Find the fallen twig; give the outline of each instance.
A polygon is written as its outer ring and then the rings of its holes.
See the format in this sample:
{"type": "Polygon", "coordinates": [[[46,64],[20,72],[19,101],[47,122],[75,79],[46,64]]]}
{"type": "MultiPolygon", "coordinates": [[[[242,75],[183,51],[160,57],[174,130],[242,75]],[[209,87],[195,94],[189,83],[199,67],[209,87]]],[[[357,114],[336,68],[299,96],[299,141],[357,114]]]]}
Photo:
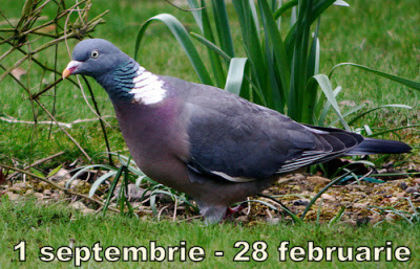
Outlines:
{"type": "MultiPolygon", "coordinates": [[[[62,152],[59,152],[50,156],[44,158],[36,161],[29,165],[24,167],[23,169],[26,170],[33,167],[50,160],[62,155],[63,153],[64,155],[64,151],[60,151],[62,152]]],[[[6,180],[9,180],[18,174],[18,172],[15,172],[8,176],[6,180]]]]}
{"type": "MultiPolygon", "coordinates": [[[[0,164],[0,167],[2,167],[6,169],[13,170],[17,172],[21,173],[46,183],[68,194],[74,195],[84,199],[98,204],[102,206],[104,205],[104,203],[88,196],[88,195],[83,194],[75,192],[69,189],[67,189],[55,183],[44,177],[39,176],[19,168],[13,167],[8,165],[0,164]]],[[[107,208],[115,212],[119,212],[119,210],[115,208],[109,207],[107,208]]]]}
{"type": "MultiPolygon", "coordinates": [[[[81,123],[97,121],[99,120],[98,118],[86,119],[78,119],[73,121],[69,123],[60,122],[48,121],[36,121],[38,122],[33,121],[19,120],[13,117],[9,116],[5,117],[0,117],[0,120],[3,121],[10,123],[29,124],[34,125],[43,124],[47,125],[54,124],[58,125],[62,127],[69,128],[69,129],[73,127],[73,125],[81,123]]],[[[108,118],[113,116],[107,115],[103,116],[100,117],[104,118],[108,118]]]]}

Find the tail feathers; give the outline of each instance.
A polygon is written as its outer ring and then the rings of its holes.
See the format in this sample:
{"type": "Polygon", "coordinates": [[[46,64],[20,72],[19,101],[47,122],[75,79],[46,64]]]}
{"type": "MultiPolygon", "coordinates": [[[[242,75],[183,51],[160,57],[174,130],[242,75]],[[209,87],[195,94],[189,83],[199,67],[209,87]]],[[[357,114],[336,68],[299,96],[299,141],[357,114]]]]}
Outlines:
{"type": "Polygon", "coordinates": [[[348,155],[360,155],[375,154],[388,153],[392,154],[401,153],[407,153],[411,151],[411,147],[406,144],[402,142],[389,140],[385,140],[368,138],[364,138],[364,139],[358,146],[354,148],[350,151],[345,154],[348,155]]]}

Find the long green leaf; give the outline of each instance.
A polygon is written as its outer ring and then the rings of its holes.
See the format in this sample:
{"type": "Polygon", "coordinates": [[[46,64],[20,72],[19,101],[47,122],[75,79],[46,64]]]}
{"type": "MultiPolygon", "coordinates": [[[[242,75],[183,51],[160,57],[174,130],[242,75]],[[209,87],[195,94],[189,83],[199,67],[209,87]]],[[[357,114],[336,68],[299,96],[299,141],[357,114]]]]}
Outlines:
{"type": "Polygon", "coordinates": [[[334,217],[330,220],[328,225],[329,227],[335,224],[339,221],[340,221],[342,217],[344,214],[345,208],[346,208],[345,206],[341,206],[341,207],[339,211],[336,215],[335,217],[334,217]]]}
{"type": "Polygon", "coordinates": [[[420,83],[404,78],[387,73],[380,71],[376,70],[366,66],[353,63],[342,63],[335,65],[331,70],[329,74],[330,79],[333,73],[338,67],[347,66],[352,66],[375,74],[399,83],[416,90],[420,91],[420,83]]]}
{"type": "Polygon", "coordinates": [[[109,172],[103,175],[96,180],[92,185],[89,191],[89,197],[92,197],[100,185],[101,184],[107,179],[113,176],[118,172],[116,171],[109,171],[109,172]]]}
{"type": "MultiPolygon", "coordinates": [[[[232,58],[228,55],[218,47],[216,45],[197,33],[191,32],[191,36],[195,38],[200,42],[217,53],[223,58],[230,63],[231,59],[232,58]]],[[[262,102],[263,105],[267,105],[267,102],[263,92],[262,92],[261,88],[257,85],[256,85],[254,80],[250,78],[252,76],[248,75],[245,75],[245,77],[250,84],[252,85],[255,92],[262,102]]],[[[243,97],[249,100],[250,100],[249,95],[243,95],[241,91],[241,97],[243,97]]],[[[248,85],[244,85],[243,83],[243,87],[248,87],[248,85]]]]}
{"type": "Polygon", "coordinates": [[[301,216],[301,218],[303,221],[305,217],[308,212],[312,206],[316,201],[319,197],[333,185],[340,181],[343,178],[349,174],[347,173],[343,175],[334,179],[330,182],[322,189],[315,195],[306,207],[304,211],[301,216]]]}
{"type": "MultiPolygon", "coordinates": [[[[208,50],[209,57],[213,72],[215,80],[216,80],[216,84],[219,88],[223,87],[226,78],[226,74],[224,68],[223,68],[221,60],[216,52],[209,48],[207,48],[208,50]]],[[[203,9],[201,10],[202,16],[203,33],[205,38],[210,41],[214,43],[216,41],[215,40],[210,22],[209,17],[207,13],[206,5],[204,0],[201,0],[203,9]]]]}
{"type": "Polygon", "coordinates": [[[318,1],[312,6],[310,12],[310,16],[307,18],[309,19],[308,23],[311,24],[329,7],[334,4],[335,0],[322,0],[318,1]]]}
{"type": "MultiPolygon", "coordinates": [[[[304,96],[300,97],[303,101],[302,116],[301,121],[310,124],[314,123],[315,119],[316,100],[318,91],[317,90],[317,85],[313,83],[309,83],[305,90],[304,96]]],[[[320,46],[318,36],[320,24],[320,18],[318,21],[312,42],[308,58],[307,69],[307,76],[312,76],[319,73],[320,46]]]]}
{"type": "Polygon", "coordinates": [[[309,56],[308,59],[308,76],[312,76],[319,73],[320,50],[320,44],[318,36],[319,32],[320,24],[320,19],[318,19],[317,25],[315,30],[313,40],[312,38],[312,43],[309,56]]]}
{"type": "MultiPolygon", "coordinates": [[[[255,22],[249,5],[249,1],[232,1],[233,4],[239,19],[241,30],[242,38],[244,45],[245,50],[250,64],[250,69],[254,83],[260,91],[264,93],[271,89],[268,88],[268,76],[267,65],[258,35],[255,22]]],[[[260,99],[252,100],[252,97],[250,97],[251,101],[265,105],[268,104],[264,97],[258,96],[260,99]]]]}
{"type": "Polygon", "coordinates": [[[282,4],[282,6],[280,8],[275,11],[273,15],[276,20],[284,13],[291,8],[297,5],[298,1],[299,0],[292,0],[282,4]]]}
{"type": "MultiPolygon", "coordinates": [[[[346,117],[359,111],[364,107],[365,107],[365,104],[363,104],[358,106],[357,106],[344,113],[343,112],[343,117],[346,118],[346,117]]],[[[330,125],[334,125],[340,120],[338,119],[334,120],[334,121],[330,123],[330,125]]],[[[350,121],[347,123],[350,125],[353,123],[350,121]]]]}
{"type": "MultiPolygon", "coordinates": [[[[214,44],[215,41],[207,10],[206,2],[203,0],[201,2],[201,6],[199,5],[197,0],[188,0],[189,5],[192,10],[193,15],[195,20],[206,40],[208,40],[214,44]]],[[[220,59],[214,51],[207,47],[210,62],[215,80],[216,84],[219,88],[223,87],[226,78],[226,74],[220,59]]]]}
{"type": "Polygon", "coordinates": [[[314,88],[312,87],[308,87],[308,80],[311,76],[308,76],[308,59],[310,35],[310,29],[311,25],[310,20],[312,15],[311,10],[314,4],[314,1],[298,1],[297,11],[298,11],[295,27],[292,27],[291,31],[294,31],[293,36],[292,48],[290,50],[292,56],[290,82],[290,88],[288,98],[288,112],[289,116],[298,121],[302,121],[304,117],[303,112],[306,108],[305,105],[312,101],[308,101],[309,97],[305,95],[307,88],[314,88]]]}
{"type": "Polygon", "coordinates": [[[256,26],[258,37],[259,40],[261,40],[260,31],[257,31],[260,29],[260,25],[256,8],[254,0],[248,0],[253,20],[256,26]]]}
{"type": "Polygon", "coordinates": [[[386,130],[380,132],[374,133],[368,135],[369,137],[373,137],[385,134],[391,132],[397,131],[405,129],[414,128],[419,128],[420,126],[420,124],[416,124],[418,125],[413,125],[400,127],[386,130]]]}
{"type": "Polygon", "coordinates": [[[186,30],[179,20],[172,15],[163,13],[155,16],[149,19],[143,24],[138,33],[136,39],[134,51],[134,59],[138,60],[137,59],[138,52],[140,47],[140,44],[144,36],[144,34],[151,22],[156,21],[160,21],[164,23],[169,29],[186,53],[196,72],[200,80],[204,84],[213,85],[210,77],[207,70],[202,61],[186,30]]]}
{"type": "Polygon", "coordinates": [[[258,1],[262,16],[263,20],[264,29],[266,34],[269,38],[273,47],[275,57],[275,61],[278,72],[278,77],[280,78],[281,90],[280,88],[281,97],[284,101],[287,97],[287,92],[289,88],[290,80],[290,73],[289,60],[287,56],[284,44],[280,34],[280,32],[269,8],[265,0],[260,0],[258,1]]]}
{"type": "Polygon", "coordinates": [[[61,164],[55,168],[48,173],[47,178],[51,177],[57,173],[62,167],[62,164],[61,164]]]}
{"type": "Polygon", "coordinates": [[[203,8],[199,5],[197,0],[187,0],[190,8],[191,8],[191,13],[192,13],[196,23],[199,27],[202,33],[204,32],[203,22],[202,13],[204,6],[203,8]]]}
{"type": "Polygon", "coordinates": [[[346,130],[350,130],[350,128],[347,123],[343,117],[339,108],[332,89],[331,83],[327,76],[324,74],[319,74],[312,77],[318,82],[318,83],[320,87],[328,101],[331,105],[339,118],[343,126],[346,130]]]}
{"type": "Polygon", "coordinates": [[[288,86],[288,78],[290,75],[290,68],[286,52],[283,41],[281,37],[280,32],[269,8],[267,4],[264,0],[259,0],[259,5],[261,10],[261,14],[263,18],[264,26],[267,35],[273,43],[274,51],[281,67],[279,70],[281,73],[285,72],[284,76],[286,87],[288,86]]]}
{"type": "Polygon", "coordinates": [[[266,99],[270,102],[270,106],[279,112],[284,113],[285,101],[286,100],[285,93],[281,86],[281,83],[279,75],[279,71],[275,63],[275,57],[274,50],[270,44],[269,38],[265,35],[265,53],[267,60],[268,71],[270,86],[271,91],[267,91],[266,99]]]}
{"type": "Polygon", "coordinates": [[[413,108],[407,105],[401,104],[389,104],[387,105],[382,105],[368,110],[356,116],[349,121],[349,124],[351,124],[365,115],[377,110],[385,108],[398,108],[411,109],[413,108]]]}
{"type": "Polygon", "coordinates": [[[200,42],[221,56],[225,60],[229,62],[231,59],[231,57],[222,50],[215,44],[204,37],[195,32],[191,32],[190,35],[200,42]]]}
{"type": "Polygon", "coordinates": [[[125,168],[125,166],[120,166],[114,179],[112,183],[111,184],[110,188],[108,191],[108,195],[103,207],[102,211],[102,215],[105,216],[105,215],[110,203],[112,195],[113,195],[115,188],[125,168]]]}
{"type": "Polygon", "coordinates": [[[244,78],[245,69],[247,60],[247,58],[235,58],[232,58],[229,67],[228,75],[226,80],[225,89],[226,90],[237,95],[239,95],[244,78]]]}
{"type": "Polygon", "coordinates": [[[217,31],[222,50],[226,52],[229,56],[234,57],[234,50],[230,27],[226,7],[224,0],[212,0],[213,13],[215,14],[214,18],[216,27],[216,31],[217,31]]]}
{"type": "MultiPolygon", "coordinates": [[[[326,117],[331,106],[332,105],[328,102],[323,102],[324,98],[325,100],[325,95],[321,95],[318,101],[318,102],[317,106],[321,106],[323,103],[324,105],[322,109],[322,111],[317,115],[320,115],[318,120],[317,123],[318,125],[323,126],[324,126],[326,117]]],[[[343,88],[341,86],[337,86],[337,87],[333,92],[335,98],[336,98],[343,88]]]]}
{"type": "Polygon", "coordinates": [[[103,168],[109,170],[114,170],[115,168],[111,166],[107,165],[97,164],[93,164],[95,165],[89,165],[79,168],[73,170],[73,171],[78,170],[80,171],[76,172],[67,182],[66,181],[65,188],[69,188],[70,185],[73,180],[74,180],[80,175],[92,168],[103,168]]]}

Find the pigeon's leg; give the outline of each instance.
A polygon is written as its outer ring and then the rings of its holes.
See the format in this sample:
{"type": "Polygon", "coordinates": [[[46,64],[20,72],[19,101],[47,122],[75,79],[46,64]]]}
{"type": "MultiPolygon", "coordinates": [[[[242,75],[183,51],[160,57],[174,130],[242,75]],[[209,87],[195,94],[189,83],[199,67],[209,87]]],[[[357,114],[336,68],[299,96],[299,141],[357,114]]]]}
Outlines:
{"type": "Polygon", "coordinates": [[[223,219],[226,219],[231,216],[235,213],[239,212],[246,207],[245,203],[242,203],[236,206],[237,207],[229,208],[229,206],[226,210],[226,212],[223,219]]]}
{"type": "Polygon", "coordinates": [[[203,215],[205,219],[205,222],[207,225],[212,224],[219,223],[223,218],[227,209],[226,208],[228,207],[221,205],[211,205],[206,203],[202,201],[197,201],[198,207],[199,205],[201,215],[203,215]]]}

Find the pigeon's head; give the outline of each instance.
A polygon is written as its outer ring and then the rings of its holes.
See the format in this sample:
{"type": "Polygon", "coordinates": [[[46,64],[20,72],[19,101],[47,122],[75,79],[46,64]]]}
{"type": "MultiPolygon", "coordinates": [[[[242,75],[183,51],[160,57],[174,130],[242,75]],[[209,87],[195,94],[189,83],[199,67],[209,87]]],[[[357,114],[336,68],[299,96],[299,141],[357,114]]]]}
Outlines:
{"type": "Polygon", "coordinates": [[[80,42],[74,48],[72,55],[72,59],[62,73],[63,79],[73,74],[79,74],[91,76],[98,79],[100,76],[112,71],[117,67],[125,63],[131,59],[129,57],[110,42],[103,39],[88,39],[80,42]]]}

